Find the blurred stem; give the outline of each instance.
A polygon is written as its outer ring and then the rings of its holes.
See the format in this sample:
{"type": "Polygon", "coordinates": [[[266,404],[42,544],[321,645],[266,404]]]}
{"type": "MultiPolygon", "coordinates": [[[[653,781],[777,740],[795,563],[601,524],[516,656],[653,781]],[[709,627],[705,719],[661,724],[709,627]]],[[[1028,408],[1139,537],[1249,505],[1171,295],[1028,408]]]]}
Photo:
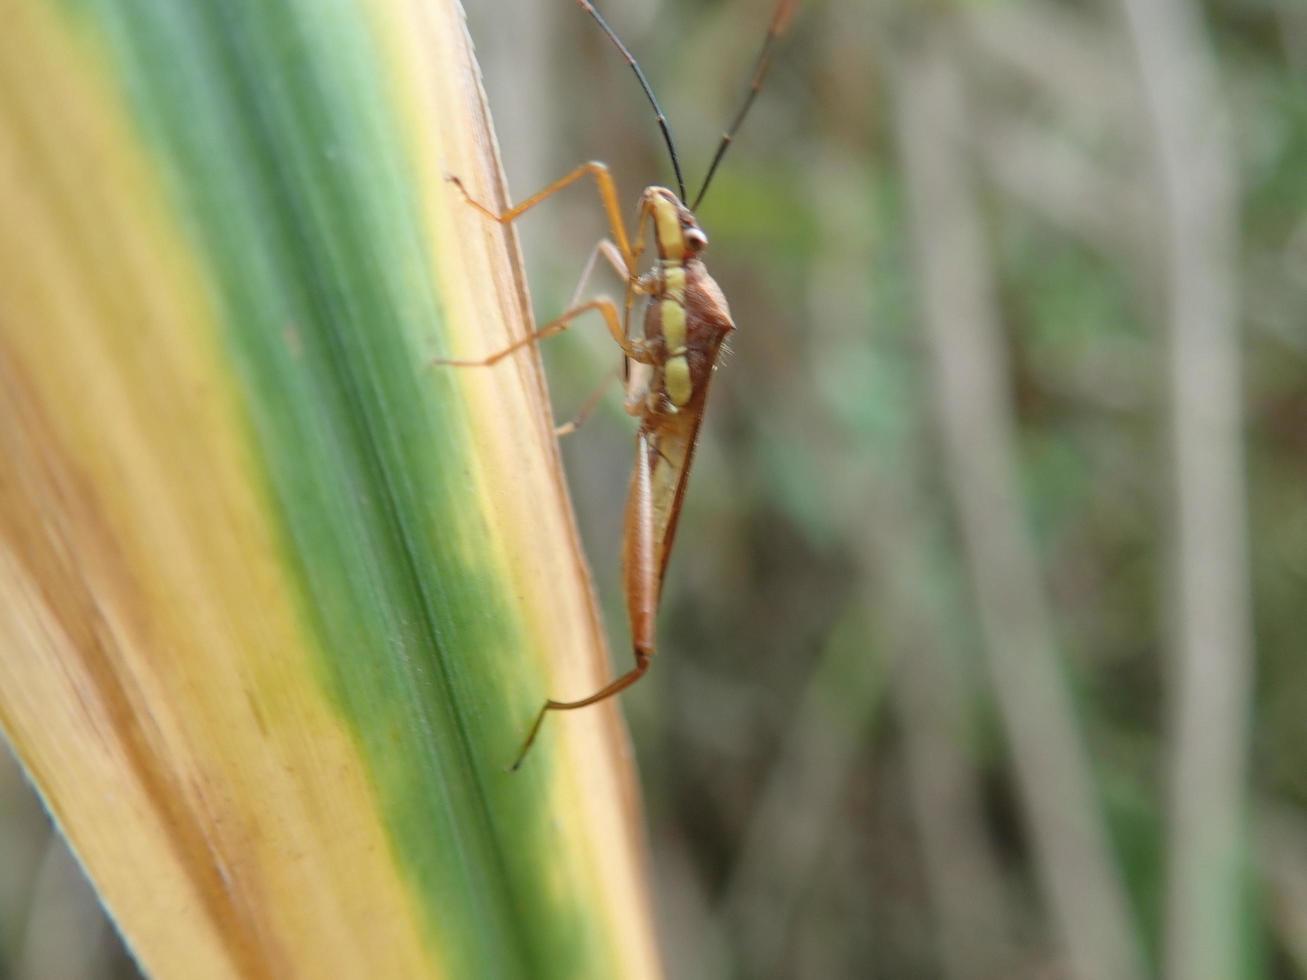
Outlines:
{"type": "Polygon", "coordinates": [[[1287,957],[1295,965],[1298,977],[1307,977],[1307,823],[1297,809],[1265,801],[1258,809],[1256,828],[1257,853],[1262,874],[1268,885],[1271,924],[1287,957]]]}
{"type": "MultiPolygon", "coordinates": [[[[885,301],[898,270],[900,210],[883,201],[874,216],[858,205],[870,192],[864,147],[850,145],[847,118],[842,111],[872,85],[872,65],[860,59],[828,78],[821,96],[823,137],[814,147],[807,173],[807,191],[819,223],[808,288],[808,322],[821,339],[814,346],[810,385],[816,390],[834,389],[825,379],[842,377],[843,365],[863,354],[875,373],[862,379],[868,392],[894,385],[893,413],[878,413],[875,423],[850,417],[832,393],[830,409],[850,437],[829,447],[818,466],[848,472],[851,458],[865,461],[841,507],[841,525],[865,529],[857,542],[860,594],[871,618],[868,643],[878,653],[863,670],[887,673],[889,706],[896,718],[921,865],[929,892],[933,952],[949,980],[977,980],[1010,974],[1011,910],[996,857],[985,835],[977,767],[966,747],[970,709],[976,700],[975,677],[955,643],[959,612],[951,567],[942,567],[935,550],[941,517],[940,499],[925,486],[923,452],[925,421],[918,409],[922,374],[908,324],[885,301]]],[[[829,49],[870,47],[874,28],[860,5],[831,7],[821,21],[829,49]]],[[[831,419],[809,422],[813,429],[831,425],[831,419]]]]}
{"type": "Polygon", "coordinates": [[[745,834],[736,870],[725,892],[723,910],[740,932],[739,948],[747,953],[743,974],[752,977],[775,976],[792,935],[797,909],[814,875],[865,743],[865,736],[883,703],[885,665],[883,656],[874,647],[869,653],[864,632],[852,617],[834,631],[811,676],[745,834]]]}
{"type": "Polygon", "coordinates": [[[1016,482],[1016,443],[992,279],[964,151],[964,91],[947,25],[927,24],[913,46],[897,48],[894,79],[895,119],[904,168],[923,307],[923,324],[944,451],[993,684],[1015,763],[1016,781],[1034,843],[1037,868],[1074,976],[1087,980],[1123,980],[1144,976],[1143,961],[1131,924],[1129,908],[1106,833],[1070,697],[1058,660],[1047,605],[1016,482]]]}
{"type": "Polygon", "coordinates": [[[880,603],[887,610],[884,628],[888,648],[896,652],[891,695],[902,733],[912,807],[922,843],[922,856],[936,922],[937,943],[944,976],[956,980],[976,980],[1012,974],[1012,911],[997,858],[984,835],[985,825],[977,769],[964,748],[968,735],[969,680],[948,652],[950,644],[936,611],[918,583],[939,579],[930,565],[925,529],[914,525],[911,507],[903,500],[894,519],[879,520],[884,533],[882,575],[889,597],[880,603]]]}
{"type": "Polygon", "coordinates": [[[1015,201],[1064,233],[1083,241],[1107,255],[1129,254],[1135,248],[1134,230],[1139,226],[1137,202],[1122,190],[1124,182],[1108,174],[1065,141],[1011,112],[1001,116],[996,112],[977,133],[977,144],[985,165],[986,177],[1015,201]]]}
{"type": "Polygon", "coordinates": [[[1023,96],[975,100],[982,119],[970,128],[985,169],[985,177],[1013,201],[1067,235],[1080,239],[1109,258],[1134,266],[1143,264],[1140,228],[1147,226],[1146,199],[1135,178],[1140,169],[1136,144],[1117,135],[1137,124],[1137,95],[1129,70],[1129,54],[1120,38],[1094,9],[1079,12],[1050,4],[969,6],[962,12],[965,43],[983,75],[997,75],[1022,87],[1023,96]]]}
{"type": "Polygon", "coordinates": [[[1275,9],[1286,59],[1293,74],[1300,79],[1307,75],[1307,6],[1293,3],[1284,3],[1276,5],[1275,9]]]}
{"type": "Polygon", "coordinates": [[[1172,677],[1171,844],[1168,866],[1165,973],[1176,980],[1232,978],[1240,974],[1243,833],[1251,659],[1239,343],[1236,315],[1237,193],[1225,113],[1195,7],[1175,0],[1125,0],[1122,12],[1135,49],[1148,118],[1163,259],[1161,272],[1168,345],[1170,448],[1174,473],[1172,677]]]}

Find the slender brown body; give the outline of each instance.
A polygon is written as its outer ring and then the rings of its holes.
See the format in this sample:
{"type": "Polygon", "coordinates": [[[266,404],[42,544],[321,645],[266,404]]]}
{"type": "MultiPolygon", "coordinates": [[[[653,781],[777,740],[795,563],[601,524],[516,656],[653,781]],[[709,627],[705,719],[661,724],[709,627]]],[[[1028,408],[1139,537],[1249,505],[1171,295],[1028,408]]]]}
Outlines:
{"type": "Polygon", "coordinates": [[[438,363],[459,366],[490,366],[521,348],[567,328],[581,312],[599,311],[628,359],[626,410],[640,419],[625,518],[623,565],[635,666],[590,696],[574,701],[546,700],[513,767],[519,766],[549,711],[577,709],[602,701],[631,685],[643,675],[655,650],[656,620],[663,579],[666,571],[712,376],[724,341],[734,327],[724,296],[699,257],[708,242],[691,210],[668,188],[650,187],[642,194],[634,239],[627,235],[610,174],[603,164],[592,161],[500,215],[468,197],[470,205],[504,224],[586,174],[595,176],[616,242],[601,242],[599,249],[625,277],[628,289],[622,313],[611,299],[600,297],[574,307],[527,337],[488,357],[472,361],[441,359],[438,363]],[[658,258],[655,268],[642,276],[636,273],[646,227],[651,225],[658,258]],[[630,338],[627,326],[637,295],[647,296],[643,336],[630,338]]]}
{"type": "MultiPolygon", "coordinates": [[[[612,178],[604,163],[589,162],[508,210],[499,213],[470,198],[457,177],[450,177],[470,204],[491,219],[506,224],[588,174],[595,179],[614,239],[601,241],[593,255],[603,255],[627,282],[623,309],[603,296],[576,305],[523,339],[481,360],[438,359],[437,363],[460,366],[489,366],[522,348],[568,328],[574,319],[588,311],[599,312],[627,359],[627,411],[640,419],[625,517],[623,568],[635,666],[586,698],[570,701],[547,700],[540,710],[512,769],[521,765],[549,711],[578,709],[605,700],[632,685],[645,673],[656,648],[656,616],[712,376],[725,339],[734,328],[726,300],[699,257],[708,242],[690,207],[670,129],[644,74],[628,50],[589,0],[577,0],[626,58],[652,106],[670,154],[680,195],[665,187],[651,186],[642,193],[634,236],[628,236],[612,178]],[[637,271],[647,223],[651,227],[658,257],[655,268],[642,275],[637,271]],[[636,296],[647,296],[642,336],[630,337],[630,320],[636,296]]],[[[798,0],[778,0],[743,105],[722,137],[694,203],[696,209],[763,82],[773,44],[787,27],[798,0]]],[[[559,431],[573,431],[576,421],[559,431]]]]}
{"type": "MultiPolygon", "coordinates": [[[[643,676],[655,651],[656,621],[662,586],[711,381],[724,340],[734,328],[724,296],[698,256],[708,243],[692,212],[668,188],[650,187],[643,192],[633,248],[619,219],[612,224],[627,279],[627,296],[619,341],[628,359],[627,411],[640,418],[635,457],[626,510],[623,565],[635,666],[590,696],[576,701],[546,700],[514,766],[520,765],[548,711],[582,708],[616,695],[643,676]],[[658,257],[656,268],[641,277],[634,272],[647,222],[651,223],[658,257]],[[626,327],[636,294],[648,296],[642,338],[628,338],[626,327]]],[[[614,212],[611,178],[601,164],[591,164],[610,214],[614,212]]],[[[592,301],[604,310],[613,330],[617,310],[609,300],[592,301]]],[[[550,331],[554,325],[545,325],[536,335],[550,331]]]]}
{"type": "Polygon", "coordinates": [[[649,278],[649,303],[645,314],[643,344],[649,362],[632,370],[627,409],[641,416],[627,506],[623,555],[628,611],[637,665],[648,659],[655,651],[655,619],[711,381],[722,345],[734,326],[725,297],[696,254],[707,244],[693,216],[664,188],[649,188],[644,198],[654,210],[660,265],[649,278]],[[657,220],[659,207],[676,211],[676,223],[657,220]],[[670,322],[679,319],[668,303],[681,309],[683,324],[664,330],[664,315],[670,322]],[[668,370],[680,358],[684,368],[668,370]]]}

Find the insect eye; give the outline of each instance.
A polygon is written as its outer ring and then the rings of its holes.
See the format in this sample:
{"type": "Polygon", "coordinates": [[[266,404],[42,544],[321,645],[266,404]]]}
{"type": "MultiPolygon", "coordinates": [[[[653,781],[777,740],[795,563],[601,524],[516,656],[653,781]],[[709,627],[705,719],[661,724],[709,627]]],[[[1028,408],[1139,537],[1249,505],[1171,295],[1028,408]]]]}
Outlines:
{"type": "Polygon", "coordinates": [[[691,227],[685,230],[685,240],[690,249],[696,252],[700,251],[708,245],[708,240],[703,231],[696,227],[691,227]]]}

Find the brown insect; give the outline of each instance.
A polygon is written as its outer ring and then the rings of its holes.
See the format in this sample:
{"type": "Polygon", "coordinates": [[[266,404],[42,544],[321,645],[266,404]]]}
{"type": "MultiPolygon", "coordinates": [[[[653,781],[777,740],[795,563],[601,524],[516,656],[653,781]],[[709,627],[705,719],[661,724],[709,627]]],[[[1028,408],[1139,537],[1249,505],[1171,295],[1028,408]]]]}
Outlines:
{"type": "Polygon", "coordinates": [[[613,178],[604,163],[589,162],[501,214],[470,198],[458,177],[449,177],[471,206],[498,223],[508,223],[588,174],[594,177],[613,237],[599,242],[582,278],[582,288],[597,255],[602,255],[626,282],[625,302],[620,312],[614,300],[601,296],[575,306],[515,344],[477,361],[440,359],[432,363],[464,367],[490,366],[522,348],[567,329],[578,316],[591,310],[600,313],[626,358],[626,410],[640,419],[624,525],[623,568],[635,666],[591,695],[572,701],[547,700],[540,710],[511,769],[519,768],[549,711],[580,709],[604,700],[631,686],[645,673],[654,654],[656,614],[711,381],[724,340],[735,327],[722,292],[699,258],[709,242],[694,214],[762,84],[776,39],[786,30],[798,0],[778,0],[744,102],[720,142],[692,208],[687,204],[680,163],[666,118],[637,61],[589,1],[577,0],[624,56],[654,110],[671,159],[680,195],[665,187],[651,186],[641,194],[634,238],[627,235],[613,178]],[[637,272],[647,227],[651,227],[658,258],[650,272],[637,272]],[[631,338],[628,327],[636,297],[647,297],[642,336],[631,338]]]}

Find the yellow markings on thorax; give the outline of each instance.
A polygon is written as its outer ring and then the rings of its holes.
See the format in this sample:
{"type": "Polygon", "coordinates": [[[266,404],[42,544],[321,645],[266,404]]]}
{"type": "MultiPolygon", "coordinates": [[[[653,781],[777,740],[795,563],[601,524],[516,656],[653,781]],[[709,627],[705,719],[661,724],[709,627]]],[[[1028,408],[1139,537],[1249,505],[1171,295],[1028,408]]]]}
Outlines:
{"type": "Polygon", "coordinates": [[[683,264],[686,250],[678,206],[666,197],[653,198],[655,229],[662,270],[661,323],[666,353],[663,365],[663,376],[667,396],[675,408],[683,407],[689,403],[693,394],[693,386],[687,356],[687,325],[685,307],[686,271],[683,264]]]}
{"type": "Polygon", "coordinates": [[[674,406],[683,407],[689,403],[693,389],[686,352],[686,316],[684,308],[677,300],[668,298],[662,301],[662,325],[667,354],[663,369],[667,393],[674,406]]]}
{"type": "Polygon", "coordinates": [[[689,403],[693,393],[693,389],[688,362],[684,354],[667,359],[664,365],[664,379],[668,396],[676,408],[683,407],[689,403]]]}
{"type": "Polygon", "coordinates": [[[686,270],[680,263],[673,265],[666,265],[663,269],[664,294],[669,298],[674,299],[680,303],[684,304],[686,281],[686,270]]]}
{"type": "Polygon", "coordinates": [[[685,244],[680,222],[679,211],[676,204],[664,197],[658,196],[653,198],[653,207],[655,222],[655,232],[660,258],[681,261],[685,254],[685,244]]]}
{"type": "Polygon", "coordinates": [[[661,320],[666,350],[669,355],[676,355],[685,354],[686,348],[687,326],[685,308],[675,299],[667,298],[661,301],[661,320]]]}
{"type": "Polygon", "coordinates": [[[694,384],[690,379],[690,363],[686,356],[685,291],[685,233],[681,229],[681,209],[671,200],[660,196],[654,198],[654,233],[657,239],[657,248],[663,269],[663,287],[660,312],[663,325],[663,343],[668,352],[663,362],[663,382],[673,408],[686,408],[694,394],[694,384]]]}

